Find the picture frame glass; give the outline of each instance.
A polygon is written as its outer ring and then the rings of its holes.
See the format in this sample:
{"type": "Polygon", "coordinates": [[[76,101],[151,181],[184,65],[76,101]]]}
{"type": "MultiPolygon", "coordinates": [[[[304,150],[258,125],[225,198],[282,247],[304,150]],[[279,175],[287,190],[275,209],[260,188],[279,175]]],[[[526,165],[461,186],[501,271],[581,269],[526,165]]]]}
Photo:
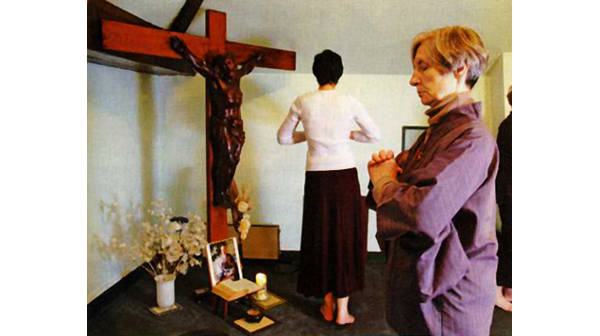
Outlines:
{"type": "Polygon", "coordinates": [[[236,281],[243,278],[240,257],[238,250],[237,242],[236,238],[230,238],[212,243],[206,245],[207,258],[209,266],[209,273],[212,287],[216,285],[220,282],[226,280],[236,281]]]}
{"type": "Polygon", "coordinates": [[[422,133],[427,130],[428,126],[402,126],[402,151],[405,151],[411,148],[417,140],[422,133]]]}

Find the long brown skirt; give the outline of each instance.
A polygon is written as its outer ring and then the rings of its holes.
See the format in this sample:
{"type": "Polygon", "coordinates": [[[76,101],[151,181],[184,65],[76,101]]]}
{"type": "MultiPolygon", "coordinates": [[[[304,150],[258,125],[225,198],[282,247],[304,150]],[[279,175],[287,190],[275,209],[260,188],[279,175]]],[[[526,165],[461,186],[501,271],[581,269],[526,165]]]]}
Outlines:
{"type": "Polygon", "coordinates": [[[364,266],[366,262],[367,230],[367,213],[366,206],[360,193],[360,188],[356,168],[342,170],[330,171],[307,171],[305,177],[303,220],[301,243],[301,263],[298,278],[297,291],[305,296],[321,298],[331,291],[335,297],[345,297],[356,291],[364,288],[364,266]]]}

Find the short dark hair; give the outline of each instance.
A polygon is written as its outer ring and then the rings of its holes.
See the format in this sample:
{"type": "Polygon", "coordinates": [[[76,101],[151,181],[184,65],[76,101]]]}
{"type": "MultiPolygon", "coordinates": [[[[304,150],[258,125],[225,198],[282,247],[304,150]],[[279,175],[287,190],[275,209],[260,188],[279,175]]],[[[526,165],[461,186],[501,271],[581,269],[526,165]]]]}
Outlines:
{"type": "Polygon", "coordinates": [[[333,84],[337,84],[339,79],[343,73],[343,67],[342,60],[341,56],[334,52],[328,49],[327,49],[319,54],[315,55],[312,69],[313,73],[316,77],[319,85],[333,84]]]}

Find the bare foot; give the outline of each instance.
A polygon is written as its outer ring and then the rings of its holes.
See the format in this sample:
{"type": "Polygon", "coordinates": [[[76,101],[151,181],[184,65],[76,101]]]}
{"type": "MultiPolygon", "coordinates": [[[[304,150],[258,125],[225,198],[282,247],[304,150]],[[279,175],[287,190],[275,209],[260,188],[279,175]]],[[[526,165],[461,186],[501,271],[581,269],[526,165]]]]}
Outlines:
{"type": "Polygon", "coordinates": [[[354,323],[355,319],[354,316],[350,315],[348,310],[349,296],[348,296],[341,298],[337,298],[336,303],[337,301],[337,316],[336,323],[341,326],[345,325],[349,325],[353,323],[354,323]]]}
{"type": "Polygon", "coordinates": [[[329,322],[333,320],[334,316],[334,311],[335,307],[333,295],[332,293],[327,293],[324,298],[323,304],[320,308],[320,311],[326,321],[329,322]]]}
{"type": "Polygon", "coordinates": [[[355,319],[355,317],[349,314],[338,314],[338,316],[336,320],[336,323],[339,325],[343,325],[350,324],[354,323],[355,319]]]}
{"type": "Polygon", "coordinates": [[[506,311],[512,312],[512,303],[510,302],[504,297],[503,292],[503,287],[497,287],[496,303],[494,304],[500,308],[506,311]]]}
{"type": "Polygon", "coordinates": [[[329,307],[325,304],[320,307],[320,311],[324,318],[327,322],[331,322],[333,319],[333,312],[334,308],[333,305],[329,306],[329,307]]]}

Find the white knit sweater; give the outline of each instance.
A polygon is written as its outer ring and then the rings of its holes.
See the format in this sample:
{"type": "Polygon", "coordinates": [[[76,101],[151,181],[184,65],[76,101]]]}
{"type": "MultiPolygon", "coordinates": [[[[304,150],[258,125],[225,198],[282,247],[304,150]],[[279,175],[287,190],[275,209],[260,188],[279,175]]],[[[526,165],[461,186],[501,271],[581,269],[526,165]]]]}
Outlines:
{"type": "Polygon", "coordinates": [[[278,130],[278,143],[282,145],[290,145],[306,141],[308,142],[308,147],[306,171],[321,171],[346,169],[356,167],[353,155],[350,149],[350,135],[352,131],[354,141],[373,143],[380,140],[380,132],[377,126],[359,101],[349,94],[340,94],[334,90],[317,90],[299,96],[292,105],[288,115],[278,130]],[[297,125],[302,122],[304,131],[296,131],[297,125]],[[354,130],[357,125],[360,130],[354,130]]]}

